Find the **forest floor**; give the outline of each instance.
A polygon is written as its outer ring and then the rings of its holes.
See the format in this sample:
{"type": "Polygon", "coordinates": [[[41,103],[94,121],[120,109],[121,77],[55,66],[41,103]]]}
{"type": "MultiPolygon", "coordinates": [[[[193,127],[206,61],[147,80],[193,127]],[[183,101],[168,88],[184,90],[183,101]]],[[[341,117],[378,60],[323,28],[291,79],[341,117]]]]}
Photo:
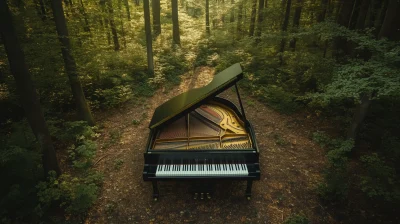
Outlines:
{"type": "MultiPolygon", "coordinates": [[[[322,121],[311,118],[305,114],[283,115],[269,108],[246,94],[242,94],[246,115],[254,127],[260,152],[261,180],[253,183],[252,199],[248,201],[244,196],[246,182],[223,182],[217,185],[212,199],[194,200],[193,195],[189,194],[190,182],[163,182],[159,184],[160,196],[158,203],[153,201],[151,183],[142,181],[142,173],[144,162],[143,155],[149,131],[148,125],[156,107],[174,96],[193,88],[203,86],[212,80],[214,73],[213,67],[201,67],[183,75],[181,84],[171,89],[160,88],[152,97],[140,102],[133,102],[117,109],[107,111],[97,115],[97,123],[102,127],[100,136],[98,140],[99,148],[95,161],[95,168],[104,173],[104,183],[97,202],[90,211],[85,223],[282,223],[290,216],[294,214],[303,214],[313,223],[336,223],[336,221],[319,202],[315,189],[321,178],[321,174],[325,164],[325,152],[309,138],[317,128],[321,130],[330,126],[322,121]]],[[[234,91],[226,90],[223,95],[235,102],[236,95],[234,91]]]]}

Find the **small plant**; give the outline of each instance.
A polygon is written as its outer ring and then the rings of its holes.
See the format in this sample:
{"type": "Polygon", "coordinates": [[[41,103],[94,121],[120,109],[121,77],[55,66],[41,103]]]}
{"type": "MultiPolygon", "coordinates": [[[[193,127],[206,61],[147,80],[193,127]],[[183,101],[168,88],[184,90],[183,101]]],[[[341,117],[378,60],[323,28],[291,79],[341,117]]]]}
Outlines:
{"type": "Polygon", "coordinates": [[[124,163],[124,160],[120,159],[116,159],[115,161],[114,159],[114,169],[116,170],[120,170],[120,169],[124,163]]]}
{"type": "Polygon", "coordinates": [[[134,119],[132,120],[132,124],[136,126],[140,124],[142,122],[140,120],[134,119]]]}
{"type": "Polygon", "coordinates": [[[107,203],[105,206],[105,210],[108,215],[111,215],[115,210],[117,206],[116,202],[109,202],[111,203],[107,203]]]}
{"type": "Polygon", "coordinates": [[[303,214],[293,214],[295,215],[291,215],[289,218],[288,217],[284,223],[285,224],[309,224],[309,221],[307,217],[303,214]]]}
{"type": "Polygon", "coordinates": [[[288,143],[280,134],[276,133],[274,133],[273,136],[274,139],[276,144],[282,146],[284,146],[288,144],[288,143]]]}
{"type": "Polygon", "coordinates": [[[112,144],[116,144],[120,139],[122,135],[122,132],[118,129],[114,130],[113,129],[110,133],[110,143],[112,144]]]}

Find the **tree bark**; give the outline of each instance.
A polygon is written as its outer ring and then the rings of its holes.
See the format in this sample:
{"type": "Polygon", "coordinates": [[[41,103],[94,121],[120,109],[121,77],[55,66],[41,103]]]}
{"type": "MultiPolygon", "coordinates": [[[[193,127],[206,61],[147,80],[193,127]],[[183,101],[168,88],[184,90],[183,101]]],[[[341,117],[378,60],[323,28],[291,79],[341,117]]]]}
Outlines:
{"type": "Polygon", "coordinates": [[[109,24],[111,29],[112,37],[113,37],[114,49],[115,51],[119,51],[120,50],[120,46],[119,42],[118,37],[116,26],[114,21],[113,8],[111,0],[106,0],[107,9],[108,9],[109,20],[109,24]]]}
{"type": "MultiPolygon", "coordinates": [[[[284,20],[282,26],[282,31],[283,33],[286,32],[288,27],[290,14],[291,6],[291,0],[287,0],[287,4],[286,7],[284,20]]],[[[283,62],[283,55],[282,55],[284,51],[285,46],[286,38],[282,38],[280,45],[280,49],[279,52],[281,53],[279,57],[280,63],[282,66],[283,62]]]]}
{"type": "Polygon", "coordinates": [[[328,5],[329,0],[321,0],[320,12],[317,15],[317,21],[318,23],[324,21],[326,16],[328,5]]]}
{"type": "MultiPolygon", "coordinates": [[[[299,24],[301,16],[302,4],[302,0],[297,0],[297,2],[294,15],[293,18],[293,24],[294,32],[298,32],[297,31],[299,27],[299,24]]],[[[289,45],[292,50],[295,51],[296,43],[296,38],[293,38],[290,42],[290,44],[289,45]]]]}
{"type": "Polygon", "coordinates": [[[209,36],[210,32],[210,28],[209,15],[209,0],[206,0],[206,8],[205,6],[206,14],[206,32],[209,36]]]}
{"type": "Polygon", "coordinates": [[[234,4],[234,0],[231,0],[231,4],[230,15],[230,23],[233,23],[235,19],[234,16],[234,10],[235,12],[234,6],[235,2],[234,4]]]}
{"type": "Polygon", "coordinates": [[[149,1],[145,0],[144,2],[143,0],[144,16],[145,31],[146,37],[146,41],[147,55],[148,71],[151,75],[154,74],[154,65],[153,58],[152,39],[151,29],[150,20],[150,10],[149,1]]]}
{"type": "Polygon", "coordinates": [[[67,27],[65,19],[62,5],[61,0],[52,0],[52,6],[55,23],[59,41],[60,41],[62,54],[65,65],[65,69],[68,76],[72,91],[75,101],[80,119],[87,121],[89,125],[94,125],[95,123],[91,113],[90,109],[87,104],[82,88],[79,78],[79,75],[77,70],[76,63],[71,53],[70,41],[67,27]]]}
{"type": "Polygon", "coordinates": [[[380,29],[381,31],[381,26],[385,16],[385,13],[387,9],[388,4],[388,0],[384,0],[384,1],[381,5],[380,3],[381,8],[380,6],[378,13],[374,22],[374,26],[376,31],[378,32],[376,34],[378,37],[379,33],[380,29]]]}
{"type": "Polygon", "coordinates": [[[350,139],[354,139],[354,141],[357,137],[357,134],[359,129],[367,114],[369,107],[371,103],[370,96],[371,98],[371,94],[363,94],[361,97],[361,101],[359,105],[357,106],[355,111],[354,114],[353,119],[347,133],[347,138],[350,139]]]}
{"type": "Polygon", "coordinates": [[[160,33],[161,35],[161,30],[160,13],[161,9],[160,4],[160,0],[152,0],[152,4],[153,22],[153,33],[154,37],[157,37],[160,33]]]}
{"type": "Polygon", "coordinates": [[[364,29],[364,25],[366,20],[367,12],[368,12],[369,4],[371,0],[363,0],[361,4],[360,10],[358,16],[355,29],[364,29]]]}
{"type": "Polygon", "coordinates": [[[255,29],[255,25],[257,9],[257,0],[253,0],[252,3],[251,13],[251,17],[249,31],[249,35],[251,38],[254,34],[255,29]]]}
{"type": "Polygon", "coordinates": [[[54,170],[59,176],[61,173],[51,137],[47,126],[44,117],[40,104],[39,98],[32,80],[31,75],[26,64],[24,54],[18,41],[12,21],[12,16],[7,4],[6,0],[0,0],[0,29],[2,41],[3,42],[8,59],[12,75],[14,76],[18,93],[28,121],[33,132],[42,149],[42,162],[45,176],[47,176],[49,171],[54,170]]]}
{"type": "Polygon", "coordinates": [[[82,0],[80,0],[80,3],[81,7],[79,8],[82,15],[83,15],[85,23],[84,30],[86,32],[90,32],[90,28],[88,19],[85,9],[84,5],[82,0]]]}
{"type": "Polygon", "coordinates": [[[378,39],[380,39],[384,37],[389,37],[390,35],[392,24],[392,20],[393,22],[398,12],[399,5],[399,1],[397,0],[389,0],[388,6],[386,12],[380,31],[378,35],[378,39]]]}
{"type": "Polygon", "coordinates": [[[127,15],[127,19],[130,21],[131,20],[130,9],[128,0],[124,0],[124,4],[126,11],[127,15]]]}
{"type": "Polygon", "coordinates": [[[263,0],[259,0],[258,11],[257,26],[256,35],[256,41],[259,42],[260,40],[261,35],[262,31],[263,22],[264,18],[264,7],[265,1],[263,0]]]}
{"type": "Polygon", "coordinates": [[[180,45],[180,37],[179,28],[178,11],[178,5],[177,0],[171,0],[172,9],[172,13],[173,31],[173,43],[179,45],[180,45]]]}
{"type": "Polygon", "coordinates": [[[238,8],[237,25],[237,36],[239,40],[242,36],[243,31],[242,30],[243,11],[243,0],[240,0],[238,8]]]}

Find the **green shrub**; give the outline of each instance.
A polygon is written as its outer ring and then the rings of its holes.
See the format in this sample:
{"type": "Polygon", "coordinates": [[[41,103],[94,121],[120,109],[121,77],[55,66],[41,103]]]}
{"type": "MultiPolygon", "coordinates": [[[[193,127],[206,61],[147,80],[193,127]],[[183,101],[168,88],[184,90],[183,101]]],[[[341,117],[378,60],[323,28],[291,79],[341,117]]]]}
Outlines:
{"type": "Polygon", "coordinates": [[[108,89],[96,89],[91,97],[92,103],[91,101],[91,106],[96,109],[106,109],[115,107],[120,105],[132,99],[134,95],[132,88],[130,85],[118,85],[108,89]]]}
{"type": "Polygon", "coordinates": [[[260,88],[256,93],[256,95],[260,101],[264,102],[279,112],[285,114],[290,114],[296,112],[299,108],[299,104],[295,102],[296,97],[292,94],[283,90],[283,89],[284,88],[273,85],[269,85],[271,86],[264,87],[260,87],[260,88]]]}
{"type": "Polygon", "coordinates": [[[308,218],[303,214],[296,214],[292,215],[285,220],[284,224],[308,224],[309,222],[308,218]]]}
{"type": "Polygon", "coordinates": [[[383,200],[387,202],[393,202],[400,203],[400,182],[396,174],[396,170],[388,165],[386,162],[375,153],[369,155],[365,155],[360,158],[365,171],[363,175],[361,175],[361,179],[360,183],[361,189],[368,197],[374,199],[383,200]]]}
{"type": "Polygon", "coordinates": [[[99,189],[98,185],[102,182],[102,176],[98,173],[89,173],[82,177],[75,177],[68,174],[63,174],[57,178],[55,172],[50,172],[47,181],[40,182],[37,186],[38,192],[37,194],[39,199],[40,204],[37,208],[38,212],[42,212],[54,205],[60,206],[60,207],[65,209],[68,213],[80,215],[86,212],[93,204],[97,198],[97,194],[99,189]]]}

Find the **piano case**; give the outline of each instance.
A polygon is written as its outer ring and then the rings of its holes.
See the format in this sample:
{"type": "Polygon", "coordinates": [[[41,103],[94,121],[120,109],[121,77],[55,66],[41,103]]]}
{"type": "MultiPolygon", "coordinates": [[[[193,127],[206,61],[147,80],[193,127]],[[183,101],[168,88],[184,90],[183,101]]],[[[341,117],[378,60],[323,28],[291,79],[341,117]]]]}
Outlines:
{"type": "Polygon", "coordinates": [[[192,180],[198,182],[225,180],[242,180],[247,181],[245,195],[249,200],[251,196],[252,180],[260,180],[259,152],[253,127],[246,117],[237,86],[237,82],[243,78],[241,66],[238,62],[213,77],[212,82],[202,88],[193,89],[174,97],[158,107],[156,109],[149,125],[150,131],[144,155],[143,181],[152,181],[154,201],[158,199],[159,195],[157,181],[180,180],[192,180]],[[240,110],[230,101],[216,96],[232,86],[236,89],[240,110]]]}

